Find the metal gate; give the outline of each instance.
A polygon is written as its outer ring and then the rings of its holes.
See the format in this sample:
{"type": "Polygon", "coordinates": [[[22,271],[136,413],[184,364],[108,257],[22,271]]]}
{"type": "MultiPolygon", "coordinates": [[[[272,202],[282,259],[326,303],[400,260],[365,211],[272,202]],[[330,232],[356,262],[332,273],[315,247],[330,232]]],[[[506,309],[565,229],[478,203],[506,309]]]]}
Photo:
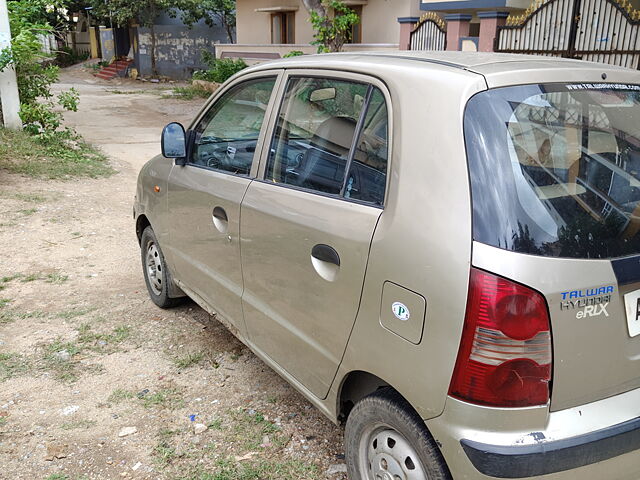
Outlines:
{"type": "Polygon", "coordinates": [[[640,11],[634,9],[628,0],[536,0],[522,16],[509,16],[506,26],[499,27],[495,50],[499,52],[524,53],[574,58],[611,64],[636,69],[640,66],[640,11]]]}
{"type": "Polygon", "coordinates": [[[446,46],[446,31],[445,22],[434,12],[426,12],[419,20],[410,34],[410,50],[445,50],[446,46]]]}

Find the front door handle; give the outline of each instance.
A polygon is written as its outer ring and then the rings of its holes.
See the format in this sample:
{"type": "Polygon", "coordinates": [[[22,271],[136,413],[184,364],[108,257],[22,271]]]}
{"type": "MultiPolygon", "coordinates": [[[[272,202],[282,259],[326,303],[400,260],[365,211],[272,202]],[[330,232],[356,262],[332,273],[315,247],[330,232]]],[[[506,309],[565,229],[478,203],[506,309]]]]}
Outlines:
{"type": "Polygon", "coordinates": [[[213,210],[212,217],[213,223],[216,229],[221,233],[226,234],[228,231],[228,217],[226,212],[221,206],[216,206],[213,210]]]}
{"type": "Polygon", "coordinates": [[[340,265],[340,259],[339,255],[335,249],[328,245],[322,244],[316,244],[312,249],[311,255],[316,259],[325,262],[335,265],[339,267],[340,265]]]}

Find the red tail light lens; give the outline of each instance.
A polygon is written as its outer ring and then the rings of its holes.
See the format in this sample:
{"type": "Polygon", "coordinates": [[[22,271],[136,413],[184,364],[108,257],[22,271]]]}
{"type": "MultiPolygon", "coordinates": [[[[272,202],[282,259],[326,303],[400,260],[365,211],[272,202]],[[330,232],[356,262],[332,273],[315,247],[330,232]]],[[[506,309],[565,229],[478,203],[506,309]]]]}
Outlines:
{"type": "Polygon", "coordinates": [[[473,403],[498,407],[521,407],[543,405],[548,402],[552,360],[550,323],[546,301],[538,292],[500,277],[479,270],[471,269],[468,300],[464,327],[456,364],[449,392],[451,396],[473,403]]]}

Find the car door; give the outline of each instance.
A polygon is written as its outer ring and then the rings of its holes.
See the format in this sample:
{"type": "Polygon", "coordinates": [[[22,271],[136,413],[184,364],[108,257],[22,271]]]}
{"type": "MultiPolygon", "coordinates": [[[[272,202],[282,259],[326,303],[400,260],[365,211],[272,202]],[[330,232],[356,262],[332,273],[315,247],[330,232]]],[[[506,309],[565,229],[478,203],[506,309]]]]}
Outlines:
{"type": "Polygon", "coordinates": [[[169,242],[175,277],[181,287],[197,300],[202,299],[218,314],[231,323],[243,333],[245,332],[241,306],[242,284],[239,237],[240,203],[257,169],[257,159],[261,152],[265,117],[270,108],[270,101],[277,79],[277,73],[262,72],[231,85],[217,97],[189,132],[189,140],[186,164],[174,166],[169,177],[168,194],[168,208],[170,224],[169,242]]]}
{"type": "Polygon", "coordinates": [[[241,210],[242,261],[245,284],[243,307],[251,344],[259,353],[278,366],[320,398],[326,396],[342,357],[357,313],[372,237],[383,208],[387,174],[389,109],[384,87],[376,81],[367,77],[344,73],[289,71],[279,113],[274,115],[270,148],[264,150],[260,177],[249,186],[241,210]]]}

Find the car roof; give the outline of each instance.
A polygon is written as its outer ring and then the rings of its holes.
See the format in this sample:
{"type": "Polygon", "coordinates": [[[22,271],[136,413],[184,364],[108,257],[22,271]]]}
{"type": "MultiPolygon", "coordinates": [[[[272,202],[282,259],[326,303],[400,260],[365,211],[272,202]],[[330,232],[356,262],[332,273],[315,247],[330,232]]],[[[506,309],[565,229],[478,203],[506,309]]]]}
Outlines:
{"type": "Polygon", "coordinates": [[[258,70],[270,68],[324,68],[361,69],[366,72],[368,68],[374,68],[378,65],[401,64],[405,66],[421,63],[429,63],[449,67],[453,70],[461,70],[482,75],[511,70],[554,69],[569,70],[592,70],[596,68],[601,71],[608,70],[629,71],[624,68],[615,66],[564,58],[517,54],[508,54],[488,52],[430,51],[390,51],[351,52],[310,55],[306,55],[266,62],[252,68],[252,70],[258,70]]]}

